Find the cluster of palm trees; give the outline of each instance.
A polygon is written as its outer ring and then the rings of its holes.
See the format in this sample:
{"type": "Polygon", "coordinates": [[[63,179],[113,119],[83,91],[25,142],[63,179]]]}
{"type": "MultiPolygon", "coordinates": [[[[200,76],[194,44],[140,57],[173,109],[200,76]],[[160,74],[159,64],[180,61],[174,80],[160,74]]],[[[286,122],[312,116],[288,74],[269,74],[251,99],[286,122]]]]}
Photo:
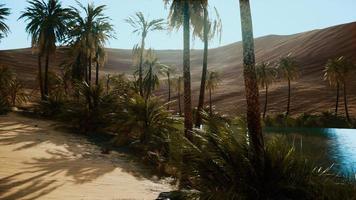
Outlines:
{"type": "Polygon", "coordinates": [[[347,120],[350,121],[350,117],[348,109],[347,100],[347,90],[346,88],[347,84],[346,84],[351,71],[355,71],[355,65],[348,59],[342,56],[340,57],[335,59],[331,59],[326,63],[324,71],[324,80],[327,80],[332,87],[336,87],[336,97],[335,114],[337,117],[338,111],[340,89],[341,86],[343,89],[343,95],[345,112],[347,120]]]}
{"type": "MultiPolygon", "coordinates": [[[[99,70],[100,65],[105,61],[105,55],[104,44],[109,38],[114,37],[113,28],[108,17],[103,14],[105,6],[95,7],[92,3],[85,7],[78,2],[80,9],[84,11],[83,17],[79,9],[72,7],[66,8],[57,0],[28,0],[29,5],[18,19],[24,19],[27,23],[26,30],[32,38],[32,47],[37,51],[38,59],[39,85],[42,99],[47,99],[50,94],[48,86],[48,80],[50,58],[54,56],[58,45],[67,44],[71,47],[71,66],[73,78],[86,81],[90,86],[92,78],[91,71],[94,61],[96,64],[96,84],[98,84],[99,70]],[[42,61],[45,57],[44,82],[42,76],[42,61]]],[[[193,119],[191,92],[190,53],[190,40],[191,28],[195,35],[203,39],[204,43],[204,57],[199,105],[197,115],[197,127],[201,124],[201,113],[204,101],[207,76],[215,76],[211,73],[208,74],[207,66],[209,40],[221,31],[221,21],[218,16],[214,19],[209,18],[208,9],[208,0],[163,0],[164,4],[170,7],[169,21],[168,25],[172,29],[183,28],[184,43],[183,56],[183,77],[178,79],[183,82],[184,94],[184,131],[187,138],[192,139],[193,119]]],[[[263,148],[262,130],[260,123],[257,80],[255,70],[254,48],[249,0],[240,0],[240,4],[244,53],[244,72],[246,87],[248,127],[251,137],[251,143],[260,153],[263,148]]],[[[141,34],[142,38],[140,47],[138,47],[140,54],[138,76],[138,86],[143,96],[143,64],[143,58],[147,34],[151,31],[164,29],[164,23],[162,19],[147,21],[142,14],[138,13],[135,17],[128,18],[127,22],[135,28],[134,32],[141,34]]],[[[5,16],[9,15],[9,10],[0,5],[0,30],[4,34],[8,33],[9,29],[3,22],[5,16]]],[[[210,84],[211,90],[215,87],[215,84],[210,84]]]]}
{"type": "Polygon", "coordinates": [[[99,85],[99,68],[105,61],[106,56],[104,47],[107,40],[114,37],[114,30],[109,18],[104,15],[104,11],[106,6],[102,5],[97,7],[93,4],[83,5],[78,2],[78,6],[83,12],[74,7],[64,8],[60,1],[54,0],[43,1],[39,0],[31,0],[19,19],[24,19],[27,23],[26,30],[32,38],[32,47],[36,50],[38,57],[38,77],[41,95],[42,100],[47,99],[49,95],[48,80],[50,58],[54,56],[58,45],[67,44],[70,48],[71,55],[72,75],[75,79],[79,80],[84,79],[90,86],[92,78],[91,72],[94,62],[96,65],[96,79],[95,83],[99,85]],[[42,59],[45,58],[44,82],[42,76],[42,59]],[[83,17],[81,14],[84,12],[83,17]]]}
{"type": "MultiPolygon", "coordinates": [[[[281,58],[277,64],[272,64],[268,62],[263,62],[257,65],[256,70],[257,77],[258,83],[260,87],[265,89],[265,98],[263,114],[263,118],[265,118],[267,110],[268,102],[268,92],[269,86],[275,82],[279,76],[280,77],[286,80],[288,84],[288,98],[286,112],[286,116],[290,115],[291,93],[291,82],[297,79],[300,74],[298,61],[290,55],[281,58]]],[[[343,90],[343,95],[345,112],[347,120],[350,121],[350,117],[348,109],[347,100],[347,95],[346,84],[351,71],[355,70],[355,66],[352,61],[348,59],[343,56],[340,57],[333,59],[328,60],[323,71],[324,72],[323,79],[329,82],[329,85],[336,88],[336,93],[335,116],[339,115],[338,114],[338,109],[340,92],[340,88],[344,89],[343,90]]]]}
{"type": "Polygon", "coordinates": [[[256,66],[256,72],[258,83],[260,87],[265,89],[265,98],[263,114],[263,118],[267,117],[266,116],[268,103],[268,92],[269,86],[275,82],[278,76],[284,79],[288,82],[288,96],[286,112],[287,117],[290,113],[291,91],[291,81],[296,80],[299,75],[299,66],[295,58],[293,58],[290,54],[285,57],[282,57],[277,64],[272,64],[269,62],[262,62],[256,66]]]}
{"type": "MultiPolygon", "coordinates": [[[[209,110],[212,115],[212,106],[211,99],[212,93],[220,81],[219,73],[208,69],[209,41],[216,36],[221,36],[222,23],[217,11],[209,8],[208,0],[162,0],[170,10],[167,23],[162,19],[147,19],[141,11],[126,19],[126,22],[132,26],[133,32],[141,36],[140,44],[134,47],[134,56],[137,62],[136,80],[136,87],[142,97],[149,98],[159,83],[158,75],[163,74],[167,76],[168,90],[168,102],[171,101],[171,91],[173,87],[177,90],[179,114],[184,113],[184,132],[187,139],[192,139],[192,131],[194,126],[191,93],[190,46],[191,34],[204,42],[204,50],[199,100],[195,126],[200,127],[202,123],[202,115],[205,99],[205,91],[209,89],[209,110]],[[182,76],[174,77],[175,72],[174,68],[160,63],[153,50],[146,50],[146,40],[150,32],[170,29],[170,30],[183,28],[183,69],[182,76]],[[182,111],[181,100],[182,93],[184,97],[184,112],[182,111]]],[[[91,68],[95,67],[95,85],[99,85],[99,70],[106,60],[105,44],[111,38],[116,38],[111,19],[104,14],[106,6],[102,5],[98,6],[91,4],[85,6],[78,2],[78,7],[65,7],[57,0],[28,0],[28,6],[19,18],[27,22],[26,30],[32,38],[32,45],[38,56],[38,74],[39,86],[42,99],[46,100],[50,95],[48,79],[50,61],[59,45],[69,46],[70,58],[67,62],[70,67],[72,79],[86,82],[90,87],[93,77],[91,68]],[[43,58],[45,61],[44,74],[42,66],[43,58]]],[[[269,63],[264,62],[256,66],[254,48],[254,42],[250,4],[250,0],[239,0],[243,43],[243,70],[247,103],[247,122],[252,149],[256,151],[254,155],[263,155],[264,145],[260,120],[259,86],[265,89],[265,101],[263,117],[267,116],[268,92],[269,86],[275,81],[278,74],[288,82],[288,99],[286,115],[290,115],[291,82],[298,77],[298,63],[291,55],[281,58],[278,63],[278,67],[269,63]]],[[[349,120],[346,96],[346,78],[352,64],[346,59],[342,57],[328,62],[325,69],[325,79],[329,81],[331,85],[337,87],[336,115],[338,110],[339,88],[343,86],[346,115],[349,120]]],[[[0,37],[6,36],[9,32],[9,27],[4,23],[11,10],[0,4],[0,37]]],[[[255,162],[264,161],[259,158],[255,162]]]]}

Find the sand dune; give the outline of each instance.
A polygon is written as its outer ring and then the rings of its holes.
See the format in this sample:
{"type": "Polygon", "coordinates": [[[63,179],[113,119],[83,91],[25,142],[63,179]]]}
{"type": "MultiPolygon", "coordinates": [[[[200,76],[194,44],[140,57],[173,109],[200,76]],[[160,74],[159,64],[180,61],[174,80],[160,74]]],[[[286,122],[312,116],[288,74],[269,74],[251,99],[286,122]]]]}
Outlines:
{"type": "MultiPolygon", "coordinates": [[[[346,56],[351,58],[356,62],[356,22],[320,30],[316,30],[287,36],[271,35],[256,39],[256,56],[258,62],[265,61],[269,61],[273,62],[277,60],[282,56],[292,53],[296,58],[300,64],[300,78],[292,84],[292,113],[311,112],[318,112],[332,109],[334,105],[335,91],[328,86],[326,82],[322,80],[322,69],[328,59],[340,56],[346,56]]],[[[222,73],[223,82],[219,88],[214,94],[214,104],[216,104],[218,110],[228,113],[241,113],[245,106],[242,71],[242,53],[241,42],[236,43],[211,50],[209,54],[209,67],[222,73]]],[[[6,65],[10,66],[16,71],[29,87],[33,87],[35,84],[34,78],[37,70],[36,56],[32,54],[30,49],[21,49],[17,50],[0,51],[0,63],[6,65]]],[[[115,49],[108,49],[108,62],[103,70],[107,73],[131,73],[131,50],[115,49]]],[[[287,88],[285,82],[280,81],[271,87],[270,102],[270,106],[269,110],[272,112],[283,112],[286,106],[287,88]]],[[[198,89],[201,71],[202,59],[202,50],[192,50],[191,60],[192,64],[193,92],[193,98],[196,103],[198,95],[198,89]]],[[[159,50],[157,53],[162,63],[174,65],[181,70],[182,64],[182,52],[179,50],[159,50]]],[[[348,89],[351,115],[356,116],[356,80],[351,78],[349,84],[348,89]]],[[[56,62],[51,64],[53,69],[64,59],[63,50],[59,50],[56,57],[56,62]]],[[[163,85],[159,93],[161,95],[166,95],[166,91],[163,85]]]]}
{"type": "Polygon", "coordinates": [[[69,200],[74,199],[91,200],[96,199],[100,200],[127,199],[154,199],[158,196],[160,192],[172,190],[171,186],[162,180],[159,181],[150,175],[147,170],[140,164],[134,161],[127,155],[114,152],[109,155],[104,155],[100,153],[100,149],[82,136],[62,131],[57,128],[59,124],[49,121],[44,121],[22,117],[12,113],[7,116],[0,116],[0,199],[9,200],[19,199],[69,200]]]}

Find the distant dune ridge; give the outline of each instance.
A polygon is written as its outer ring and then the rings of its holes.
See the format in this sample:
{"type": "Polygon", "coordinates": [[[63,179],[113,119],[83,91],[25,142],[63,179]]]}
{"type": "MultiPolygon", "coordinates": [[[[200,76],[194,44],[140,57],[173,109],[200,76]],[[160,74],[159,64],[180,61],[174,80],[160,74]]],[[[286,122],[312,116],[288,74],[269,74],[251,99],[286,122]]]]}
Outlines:
{"type": "MultiPolygon", "coordinates": [[[[285,56],[290,53],[296,58],[300,65],[300,78],[292,84],[291,114],[295,114],[305,112],[319,112],[329,110],[334,108],[335,96],[336,90],[329,87],[327,82],[322,80],[323,73],[322,71],[328,59],[343,56],[349,57],[356,63],[356,22],[323,29],[311,31],[287,36],[271,35],[258,38],[255,41],[257,62],[265,61],[276,62],[281,56],[285,56]]],[[[218,71],[222,74],[222,83],[213,95],[213,102],[219,111],[230,114],[244,112],[245,105],[242,66],[242,46],[240,41],[220,48],[211,49],[209,53],[209,68],[218,71]]],[[[13,50],[0,51],[0,64],[10,66],[26,84],[27,88],[33,88],[36,84],[35,79],[37,72],[37,56],[32,53],[31,49],[17,49],[13,50]]],[[[129,74],[132,72],[131,63],[131,50],[117,49],[107,49],[108,55],[108,61],[106,65],[102,70],[106,73],[125,73],[129,74]]],[[[286,108],[287,96],[287,83],[281,80],[270,87],[269,102],[269,113],[274,112],[284,112],[286,108]]],[[[191,55],[193,90],[193,100],[197,103],[200,80],[203,54],[203,50],[192,50],[191,55]]],[[[162,63],[177,66],[180,70],[182,67],[182,50],[157,50],[156,52],[162,63]]],[[[348,88],[348,97],[350,112],[351,116],[356,117],[356,74],[351,76],[348,88]]],[[[58,69],[58,65],[63,61],[64,55],[64,48],[57,50],[56,62],[51,64],[51,69],[58,69]]],[[[165,85],[163,82],[158,95],[166,95],[165,85]]],[[[340,102],[340,112],[344,111],[342,96],[340,102]]],[[[264,96],[261,89],[261,105],[264,96]]]]}

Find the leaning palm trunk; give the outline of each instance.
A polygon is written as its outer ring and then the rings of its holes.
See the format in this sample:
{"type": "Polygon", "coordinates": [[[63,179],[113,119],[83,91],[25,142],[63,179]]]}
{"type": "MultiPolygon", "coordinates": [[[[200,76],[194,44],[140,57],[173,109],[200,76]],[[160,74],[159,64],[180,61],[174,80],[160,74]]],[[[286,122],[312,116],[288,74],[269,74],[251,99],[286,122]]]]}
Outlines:
{"type": "Polygon", "coordinates": [[[263,119],[265,119],[267,110],[268,100],[268,84],[266,84],[265,89],[266,89],[265,92],[265,102],[263,115],[263,119]]]}
{"type": "Polygon", "coordinates": [[[41,98],[41,100],[45,100],[44,93],[43,83],[42,74],[42,59],[40,53],[38,56],[38,76],[39,86],[41,98]]]}
{"type": "Polygon", "coordinates": [[[288,96],[287,109],[286,116],[288,116],[290,112],[290,105],[291,91],[291,82],[289,78],[288,79],[288,96]]]}
{"type": "Polygon", "coordinates": [[[338,114],[338,110],[339,100],[340,87],[340,85],[338,82],[337,84],[337,94],[336,99],[335,112],[335,116],[339,115],[338,114]]]}
{"type": "Polygon", "coordinates": [[[244,73],[245,85],[245,89],[247,104],[247,123],[249,136],[249,140],[252,147],[253,154],[257,166],[263,167],[264,163],[264,141],[262,133],[261,123],[260,119],[259,98],[259,93],[255,69],[254,39],[253,36],[252,20],[249,0],[239,0],[240,2],[241,22],[243,43],[244,73]]]}
{"type": "Polygon", "coordinates": [[[347,100],[347,96],[346,83],[344,82],[343,84],[344,88],[343,86],[344,92],[343,90],[344,96],[344,100],[345,112],[347,120],[350,121],[350,118],[348,109],[347,100]]]}
{"type": "Polygon", "coordinates": [[[185,135],[188,139],[192,139],[191,134],[192,134],[193,124],[192,107],[191,98],[191,84],[190,63],[190,13],[189,2],[185,0],[184,5],[184,32],[183,30],[184,38],[184,44],[183,61],[183,65],[184,93],[184,129],[185,135]]]}
{"type": "Polygon", "coordinates": [[[205,92],[206,84],[206,80],[208,64],[208,39],[209,41],[208,34],[209,30],[208,29],[208,12],[206,6],[204,9],[204,46],[203,65],[201,81],[200,91],[198,108],[197,113],[196,123],[196,127],[200,127],[200,126],[202,123],[202,118],[201,114],[203,110],[204,104],[205,92]]]}

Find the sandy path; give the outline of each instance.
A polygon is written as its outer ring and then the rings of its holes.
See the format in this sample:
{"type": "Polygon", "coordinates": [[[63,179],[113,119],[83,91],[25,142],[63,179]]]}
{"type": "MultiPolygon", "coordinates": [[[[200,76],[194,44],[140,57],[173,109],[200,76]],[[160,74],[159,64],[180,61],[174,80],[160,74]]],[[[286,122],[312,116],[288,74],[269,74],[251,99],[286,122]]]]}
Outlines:
{"type": "Polygon", "coordinates": [[[15,114],[10,114],[7,116],[0,116],[0,199],[7,199],[11,200],[18,199],[44,199],[48,200],[57,199],[61,200],[80,199],[101,199],[155,199],[161,191],[169,191],[171,186],[163,181],[153,181],[156,179],[150,176],[144,168],[125,155],[117,153],[113,153],[109,155],[102,155],[99,148],[91,143],[83,137],[63,132],[56,129],[56,123],[49,121],[43,121],[22,117],[15,114]]]}

